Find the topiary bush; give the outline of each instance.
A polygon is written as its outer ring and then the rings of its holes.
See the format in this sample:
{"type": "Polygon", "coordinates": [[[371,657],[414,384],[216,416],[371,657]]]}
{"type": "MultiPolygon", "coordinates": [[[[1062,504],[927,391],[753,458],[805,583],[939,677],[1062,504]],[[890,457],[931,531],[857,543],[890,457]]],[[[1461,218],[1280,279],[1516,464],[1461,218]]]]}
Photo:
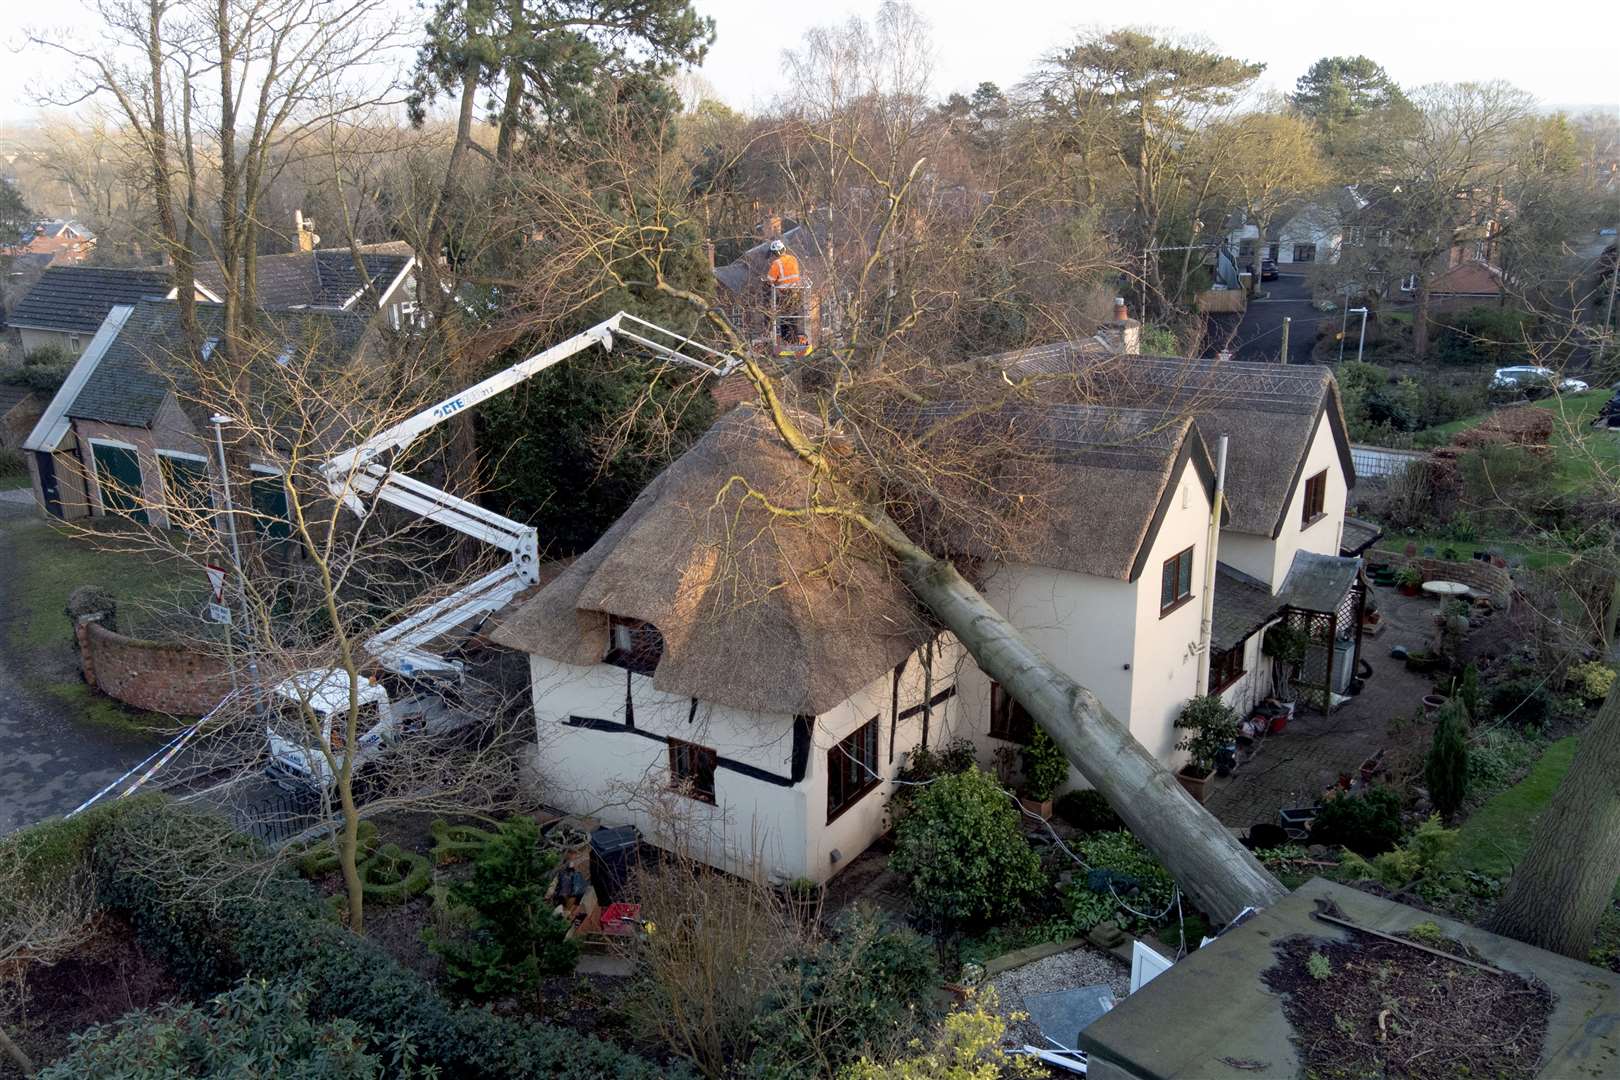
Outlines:
{"type": "Polygon", "coordinates": [[[1068,775],[1069,763],[1063,752],[1040,725],[1036,723],[1030,743],[1021,752],[1025,794],[1038,803],[1050,799],[1068,775]]]}
{"type": "Polygon", "coordinates": [[[432,881],[432,869],[427,857],[413,852],[406,852],[391,843],[384,846],[365,861],[359,868],[366,903],[395,904],[426,891],[432,881]]]}
{"type": "Polygon", "coordinates": [[[451,825],[443,819],[436,819],[430,825],[430,832],[435,841],[430,852],[438,865],[445,865],[473,858],[497,837],[495,833],[469,825],[451,825]]]}
{"type": "MultiPolygon", "coordinates": [[[[336,836],[321,839],[312,843],[300,854],[295,857],[294,864],[300,873],[307,878],[320,877],[336,871],[340,863],[336,836]]],[[[361,820],[357,829],[357,849],[362,862],[375,851],[377,842],[377,830],[375,824],[369,820],[361,820]]]]}
{"type": "Polygon", "coordinates": [[[1461,807],[1467,798],[1469,783],[1468,750],[1464,735],[1463,705],[1454,701],[1441,708],[1425,763],[1424,777],[1433,805],[1443,818],[1450,820],[1461,807]]]}
{"type": "Polygon", "coordinates": [[[475,1001],[532,993],[543,977],[571,972],[578,958],[578,944],[565,938],[570,925],[555,914],[545,896],[549,878],[558,861],[556,854],[540,850],[538,828],[532,819],[521,817],[506,822],[476,856],[471,878],[451,886],[447,894],[451,903],[471,911],[471,924],[466,933],[450,938],[425,929],[423,938],[444,960],[448,986],[455,994],[475,1001]]]}
{"type": "Polygon", "coordinates": [[[1006,791],[992,777],[974,766],[964,772],[938,777],[913,798],[894,829],[896,846],[889,865],[907,878],[918,912],[945,924],[978,924],[1013,915],[1044,882],[1039,860],[1021,831],[1020,815],[1006,791]]]}
{"type": "Polygon", "coordinates": [[[1060,797],[1055,804],[1055,813],[1064,821],[1076,829],[1086,833],[1102,832],[1124,829],[1123,822],[1100,793],[1092,789],[1070,791],[1060,797]]]}
{"type": "Polygon", "coordinates": [[[1587,703],[1601,702],[1609,693],[1616,679],[1615,668],[1595,660],[1573,665],[1567,674],[1567,682],[1570,688],[1587,703]]]}
{"type": "Polygon", "coordinates": [[[1340,793],[1326,799],[1312,824],[1310,836],[1312,843],[1346,847],[1360,855],[1370,858],[1395,847],[1400,841],[1404,831],[1401,819],[1402,801],[1398,792],[1390,786],[1379,786],[1360,793],[1340,793]]]}

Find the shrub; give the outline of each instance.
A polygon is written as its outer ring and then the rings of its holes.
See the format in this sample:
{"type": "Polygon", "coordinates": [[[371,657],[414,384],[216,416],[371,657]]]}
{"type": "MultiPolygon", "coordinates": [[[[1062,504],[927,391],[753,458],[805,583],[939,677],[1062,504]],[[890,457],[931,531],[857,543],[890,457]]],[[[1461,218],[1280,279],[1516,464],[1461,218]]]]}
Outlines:
{"type": "MultiPolygon", "coordinates": [[[[294,864],[305,877],[319,877],[334,872],[339,868],[340,862],[336,837],[327,837],[309,844],[296,858],[294,864]]],[[[363,863],[376,848],[377,834],[375,823],[369,820],[363,820],[358,823],[357,837],[359,858],[363,863]]]]}
{"type": "Polygon", "coordinates": [[[1508,729],[1494,728],[1479,735],[1470,743],[1468,754],[1469,783],[1471,792],[1484,795],[1505,788],[1535,761],[1540,751],[1537,741],[1529,740],[1508,729]]]}
{"type": "Polygon", "coordinates": [[[1312,843],[1346,847],[1362,856],[1371,857],[1395,847],[1400,841],[1403,831],[1401,820],[1401,797],[1393,787],[1379,786],[1358,794],[1343,793],[1327,798],[1311,826],[1312,843]]]}
{"type": "Polygon", "coordinates": [[[0,448],[0,480],[24,477],[28,475],[27,463],[21,451],[8,448],[0,448]]]}
{"type": "Polygon", "coordinates": [[[383,948],[346,930],[332,918],[309,884],[287,872],[266,873],[263,848],[216,817],[180,809],[160,799],[120,814],[99,840],[92,856],[103,900],[129,918],[142,944],[199,995],[222,991],[244,972],[274,980],[296,975],[308,989],[308,1014],[315,1019],[346,1018],[374,1031],[409,1033],[423,1060],[449,1075],[477,1080],[501,1080],[519,1074],[567,1080],[650,1080],[670,1073],[598,1040],[536,1022],[498,1017],[479,1009],[453,1009],[425,980],[401,966],[383,948]]]}
{"type": "Polygon", "coordinates": [[[1129,832],[1120,830],[1093,835],[1075,845],[1076,852],[1090,868],[1085,877],[1065,890],[1064,903],[1071,933],[1083,933],[1105,919],[1116,919],[1123,925],[1143,930],[1153,921],[1143,916],[1156,916],[1173,901],[1175,889],[1174,880],[1153,855],[1129,832]],[[1122,901],[1136,911],[1128,911],[1121,907],[1122,901]]]}
{"type": "Polygon", "coordinates": [[[1369,861],[1354,853],[1347,853],[1336,872],[1345,881],[1377,880],[1391,888],[1401,888],[1434,874],[1445,866],[1457,838],[1457,830],[1445,828],[1437,815],[1432,815],[1398,848],[1380,853],[1369,861]]]}
{"type": "Polygon", "coordinates": [[[1189,699],[1175,722],[1175,726],[1193,733],[1175,743],[1176,749],[1189,751],[1193,768],[1205,776],[1213,770],[1215,758],[1221,750],[1235,740],[1239,732],[1241,722],[1236,712],[1215,693],[1189,699]]]}
{"type": "Polygon", "coordinates": [[[1434,807],[1446,819],[1451,819],[1462,806],[1468,794],[1468,750],[1464,737],[1464,724],[1461,703],[1451,702],[1441,709],[1425,763],[1424,776],[1434,807]]]}
{"type": "Polygon", "coordinates": [[[1043,881],[1038,858],[1021,833],[1019,812],[994,778],[974,767],[965,772],[941,777],[919,791],[895,827],[896,848],[889,864],[908,878],[912,894],[921,913],[950,924],[981,923],[1014,914],[1043,881]]]}
{"type": "Polygon", "coordinates": [[[1467,718],[1470,722],[1477,725],[1483,721],[1481,686],[1478,667],[1470,662],[1463,670],[1456,685],[1455,696],[1465,710],[1467,718]]]}
{"type": "Polygon", "coordinates": [[[1056,814],[1074,828],[1086,833],[1092,833],[1122,829],[1123,822],[1100,793],[1092,789],[1070,791],[1058,799],[1055,806],[1056,814]]]}
{"type": "Polygon", "coordinates": [[[839,921],[833,934],[790,963],[785,986],[764,1003],[754,1027],[755,1048],[749,1072],[762,1077],[830,1076],[860,1058],[886,1056],[901,1049],[936,1017],[940,972],[933,943],[872,908],[857,906],[839,921]]]}
{"type": "Polygon", "coordinates": [[[177,1076],[225,1079],[252,1076],[295,1076],[306,1080],[426,1077],[432,1073],[418,1067],[408,1033],[384,1038],[349,1020],[316,1021],[308,1014],[308,992],[283,984],[248,981],[200,1006],[191,1004],[171,1005],[154,1012],[134,1011],[112,1024],[99,1025],[73,1037],[69,1054],[37,1074],[43,1080],[67,1080],[90,1076],[134,1079],[177,1076]]]}
{"type": "Polygon", "coordinates": [[[1063,752],[1038,723],[1030,742],[1022,751],[1022,761],[1025,791],[1029,798],[1039,802],[1049,800],[1068,775],[1069,763],[1063,752]]]}
{"type": "Polygon", "coordinates": [[[1616,679],[1616,672],[1612,667],[1597,661],[1588,661],[1574,666],[1568,671],[1567,678],[1569,686],[1587,703],[1601,702],[1608,694],[1616,679]]]}
{"type": "Polygon", "coordinates": [[[993,990],[987,990],[969,999],[962,1007],[948,1015],[932,1037],[909,1048],[905,1055],[886,1064],[864,1059],[844,1073],[843,1080],[1012,1080],[1042,1076],[1042,1070],[1027,1057],[1010,1055],[1002,1048],[1007,1022],[1001,1013],[993,990]]]}
{"type": "MultiPolygon", "coordinates": [[[[471,877],[450,887],[449,900],[472,911],[472,924],[467,935],[449,939],[424,930],[424,938],[443,959],[451,992],[477,1001],[534,992],[542,977],[571,972],[578,958],[578,944],[565,938],[570,924],[555,914],[545,896],[549,876],[558,861],[554,854],[540,850],[538,828],[532,819],[520,816],[504,824],[476,856],[471,877]]],[[[426,859],[415,855],[425,871],[426,859]]]]}
{"type": "Polygon", "coordinates": [[[922,747],[909,754],[907,766],[901,775],[904,780],[925,781],[940,776],[965,772],[976,764],[977,759],[974,744],[968,739],[958,738],[936,749],[922,747]]]}
{"type": "Polygon", "coordinates": [[[1545,680],[1530,675],[1501,681],[1491,686],[1487,695],[1489,714],[1496,718],[1530,731],[1537,731],[1545,727],[1551,715],[1554,704],[1553,695],[1545,688],[1545,680]]]}

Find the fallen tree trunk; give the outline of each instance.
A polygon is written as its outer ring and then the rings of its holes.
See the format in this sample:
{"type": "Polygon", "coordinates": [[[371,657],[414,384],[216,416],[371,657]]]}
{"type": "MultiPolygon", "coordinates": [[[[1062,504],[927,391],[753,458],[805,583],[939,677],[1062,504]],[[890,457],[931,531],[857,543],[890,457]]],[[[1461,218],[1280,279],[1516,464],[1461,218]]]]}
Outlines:
{"type": "Polygon", "coordinates": [[[911,542],[888,519],[878,519],[876,529],[899,558],[902,576],[913,593],[960,641],[985,673],[998,682],[1049,734],[1070,761],[1107,801],[1135,836],[1152,851],[1191,899],[1221,925],[1248,907],[1263,908],[1287,895],[1287,891],[1212,814],[1188,795],[1168,769],[1147,752],[1123,724],[1103,707],[1094,694],[1057,668],[946,561],[934,558],[911,542]]]}

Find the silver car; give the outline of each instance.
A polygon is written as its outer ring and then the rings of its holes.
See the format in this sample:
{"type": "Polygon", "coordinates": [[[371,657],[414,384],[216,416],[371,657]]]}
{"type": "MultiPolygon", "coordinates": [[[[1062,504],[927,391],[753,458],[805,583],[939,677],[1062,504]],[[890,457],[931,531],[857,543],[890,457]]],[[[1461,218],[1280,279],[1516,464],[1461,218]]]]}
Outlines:
{"type": "Polygon", "coordinates": [[[1589,385],[1580,379],[1560,377],[1556,371],[1546,367],[1531,365],[1522,365],[1495,369],[1489,388],[1493,392],[1501,394],[1514,394],[1521,393],[1529,397],[1545,396],[1555,391],[1562,394],[1580,393],[1589,389],[1589,385]]]}

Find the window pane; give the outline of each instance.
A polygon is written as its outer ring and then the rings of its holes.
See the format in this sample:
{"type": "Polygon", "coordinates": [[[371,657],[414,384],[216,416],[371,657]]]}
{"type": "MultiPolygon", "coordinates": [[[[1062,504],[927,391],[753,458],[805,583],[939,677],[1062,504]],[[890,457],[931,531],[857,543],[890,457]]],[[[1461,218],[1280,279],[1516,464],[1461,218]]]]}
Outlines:
{"type": "Polygon", "coordinates": [[[1165,563],[1161,591],[1161,608],[1168,607],[1175,601],[1176,561],[1172,559],[1165,563]]]}
{"type": "Polygon", "coordinates": [[[1191,590],[1192,568],[1192,557],[1189,551],[1178,558],[1180,573],[1178,598],[1188,595],[1191,590]]]}

